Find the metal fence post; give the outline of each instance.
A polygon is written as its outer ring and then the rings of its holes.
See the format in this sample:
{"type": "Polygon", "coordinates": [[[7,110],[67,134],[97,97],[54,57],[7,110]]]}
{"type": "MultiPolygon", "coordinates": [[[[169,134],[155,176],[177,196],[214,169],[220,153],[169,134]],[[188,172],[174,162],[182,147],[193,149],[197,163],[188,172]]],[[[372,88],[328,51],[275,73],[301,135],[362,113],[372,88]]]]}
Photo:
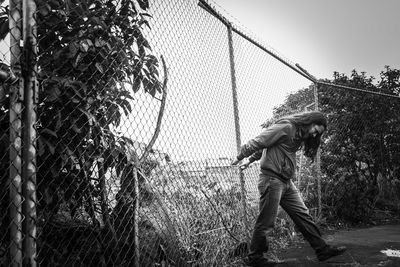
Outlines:
{"type": "MultiPolygon", "coordinates": [[[[230,57],[231,77],[232,88],[233,104],[234,111],[235,127],[236,137],[237,153],[241,152],[240,151],[241,145],[241,136],[239,116],[238,102],[237,91],[236,78],[235,69],[234,52],[232,34],[232,27],[229,23],[227,26],[228,33],[229,53],[230,57]]],[[[241,197],[243,208],[243,216],[244,224],[248,233],[249,228],[247,211],[246,194],[244,175],[243,171],[239,168],[239,174],[241,189],[241,197]]]]}
{"type": "MultiPolygon", "coordinates": [[[[22,219],[23,221],[22,212],[22,180],[21,176],[22,172],[22,160],[21,154],[22,145],[21,135],[22,119],[21,119],[23,95],[23,82],[21,78],[19,82],[10,86],[10,109],[9,113],[10,123],[10,165],[9,172],[10,216],[10,260],[11,266],[22,266],[22,219]]],[[[20,77],[20,67],[19,62],[21,55],[20,43],[22,35],[21,28],[22,3],[21,0],[12,0],[9,7],[10,9],[9,23],[10,31],[10,57],[11,71],[15,73],[16,77],[20,77]]]]}
{"type": "Polygon", "coordinates": [[[134,234],[134,267],[140,267],[140,252],[139,225],[139,217],[140,201],[139,180],[138,175],[139,161],[136,155],[134,155],[134,166],[133,170],[134,194],[135,198],[134,203],[133,222],[134,230],[133,228],[134,234]]]}
{"type": "MultiPolygon", "coordinates": [[[[317,151],[317,153],[315,163],[316,170],[317,176],[317,180],[318,200],[318,210],[317,217],[320,218],[321,216],[322,209],[321,190],[321,166],[320,157],[321,153],[320,152],[320,147],[317,151]]],[[[319,110],[318,99],[318,82],[315,82],[314,85],[314,100],[315,106],[314,104],[315,111],[318,111],[319,110]]]]}
{"type": "Polygon", "coordinates": [[[36,140],[37,136],[35,126],[37,117],[36,114],[36,104],[38,101],[38,86],[36,78],[36,59],[37,53],[36,42],[36,22],[34,16],[36,9],[36,5],[34,0],[23,0],[23,47],[23,53],[22,74],[24,82],[24,91],[23,130],[23,145],[22,156],[23,160],[22,179],[23,182],[22,191],[24,198],[23,212],[24,216],[23,227],[24,238],[23,243],[23,254],[24,252],[23,266],[36,266],[36,191],[36,140]]]}

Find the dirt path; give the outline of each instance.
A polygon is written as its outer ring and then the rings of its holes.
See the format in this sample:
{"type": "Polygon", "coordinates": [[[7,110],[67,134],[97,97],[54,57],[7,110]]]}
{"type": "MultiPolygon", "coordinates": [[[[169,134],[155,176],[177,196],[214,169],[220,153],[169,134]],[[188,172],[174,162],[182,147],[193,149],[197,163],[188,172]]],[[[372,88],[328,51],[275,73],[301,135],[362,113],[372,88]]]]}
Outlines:
{"type": "Polygon", "coordinates": [[[327,261],[322,263],[317,261],[313,250],[309,247],[308,243],[301,242],[282,252],[278,256],[283,262],[276,265],[280,267],[302,267],[325,266],[346,266],[369,267],[383,266],[388,267],[400,267],[400,225],[386,225],[354,230],[344,230],[338,231],[333,234],[324,236],[329,244],[338,245],[343,245],[347,246],[347,252],[340,256],[332,258],[327,261]]]}

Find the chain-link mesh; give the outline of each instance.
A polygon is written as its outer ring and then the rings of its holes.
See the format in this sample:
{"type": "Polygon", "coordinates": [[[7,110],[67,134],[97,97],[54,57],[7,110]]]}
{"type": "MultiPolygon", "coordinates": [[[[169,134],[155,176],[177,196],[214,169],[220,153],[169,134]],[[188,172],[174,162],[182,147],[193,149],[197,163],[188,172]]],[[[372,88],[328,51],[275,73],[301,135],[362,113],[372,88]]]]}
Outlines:
{"type": "MultiPolygon", "coordinates": [[[[399,77],[393,71],[376,87],[364,76],[335,76],[336,87],[327,81],[317,81],[240,29],[225,18],[211,1],[162,0],[68,1],[54,0],[21,1],[3,2],[0,17],[0,59],[1,147],[5,153],[0,158],[2,172],[1,185],[1,265],[84,266],[240,266],[237,256],[244,256],[258,207],[258,162],[243,172],[230,165],[241,144],[258,134],[263,126],[281,116],[303,111],[319,109],[328,115],[329,125],[321,156],[313,163],[298,153],[296,183],[315,218],[323,221],[322,215],[347,217],[346,209],[336,204],[357,201],[361,215],[369,213],[373,205],[396,195],[399,189],[398,114],[399,77]],[[354,198],[354,192],[366,184],[359,198],[354,198]],[[361,205],[363,200],[369,201],[367,205],[361,205]]],[[[292,235],[295,230],[282,212],[277,218],[277,236],[292,235]]]]}

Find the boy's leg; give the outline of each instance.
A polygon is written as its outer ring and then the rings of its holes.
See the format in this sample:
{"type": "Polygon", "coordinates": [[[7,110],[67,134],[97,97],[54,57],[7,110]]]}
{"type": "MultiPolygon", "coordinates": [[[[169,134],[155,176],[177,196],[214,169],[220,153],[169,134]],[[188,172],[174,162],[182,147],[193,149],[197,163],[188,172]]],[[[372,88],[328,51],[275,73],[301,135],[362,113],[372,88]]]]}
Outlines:
{"type": "Polygon", "coordinates": [[[325,241],[322,239],[321,234],[318,228],[313,221],[310,215],[308,210],[303,201],[298,190],[291,180],[289,189],[285,193],[282,197],[281,201],[281,205],[293,220],[296,225],[299,229],[305,238],[315,250],[317,257],[319,261],[324,261],[332,257],[337,256],[342,254],[346,251],[346,247],[343,246],[339,247],[327,245],[325,241]]]}
{"type": "Polygon", "coordinates": [[[288,214],[292,219],[302,234],[316,252],[323,250],[327,245],[325,241],[323,240],[319,229],[313,221],[312,217],[310,216],[308,208],[305,205],[302,199],[298,190],[295,186],[291,180],[288,188],[282,196],[280,203],[282,207],[288,214]]]}
{"type": "Polygon", "coordinates": [[[249,258],[250,260],[263,257],[263,253],[268,251],[267,235],[273,230],[278,210],[280,200],[282,195],[285,188],[285,184],[283,182],[276,178],[260,174],[259,187],[260,198],[259,213],[255,225],[250,245],[249,258]]]}

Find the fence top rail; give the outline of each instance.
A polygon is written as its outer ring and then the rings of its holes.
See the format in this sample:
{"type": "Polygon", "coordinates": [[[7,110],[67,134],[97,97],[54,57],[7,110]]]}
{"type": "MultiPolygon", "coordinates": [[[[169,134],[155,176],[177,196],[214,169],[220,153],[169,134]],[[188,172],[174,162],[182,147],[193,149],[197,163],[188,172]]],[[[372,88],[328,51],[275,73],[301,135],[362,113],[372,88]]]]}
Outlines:
{"type": "Polygon", "coordinates": [[[316,83],[323,85],[335,87],[339,88],[344,89],[350,90],[357,91],[365,93],[373,94],[381,96],[396,98],[400,99],[400,97],[399,95],[395,95],[384,93],[371,91],[359,88],[357,88],[349,86],[337,84],[330,82],[319,81],[316,83]]]}
{"type": "Polygon", "coordinates": [[[312,82],[316,81],[309,75],[305,73],[301,69],[297,68],[297,64],[295,65],[289,62],[267,47],[246,34],[240,29],[232,24],[229,20],[222,15],[213,7],[205,0],[199,0],[198,5],[215,17],[219,20],[229,28],[236,33],[254,45],[270,55],[285,65],[312,82]]]}
{"type": "Polygon", "coordinates": [[[199,0],[198,5],[213,16],[219,20],[224,24],[230,29],[254,45],[270,55],[288,67],[312,82],[323,85],[332,86],[339,88],[373,94],[381,96],[391,97],[400,99],[400,96],[383,93],[379,92],[375,92],[353,87],[327,82],[321,81],[311,74],[297,63],[293,64],[284,59],[275,52],[265,46],[258,41],[253,38],[248,36],[244,31],[233,25],[230,21],[211,5],[210,5],[208,0],[199,0]]]}

